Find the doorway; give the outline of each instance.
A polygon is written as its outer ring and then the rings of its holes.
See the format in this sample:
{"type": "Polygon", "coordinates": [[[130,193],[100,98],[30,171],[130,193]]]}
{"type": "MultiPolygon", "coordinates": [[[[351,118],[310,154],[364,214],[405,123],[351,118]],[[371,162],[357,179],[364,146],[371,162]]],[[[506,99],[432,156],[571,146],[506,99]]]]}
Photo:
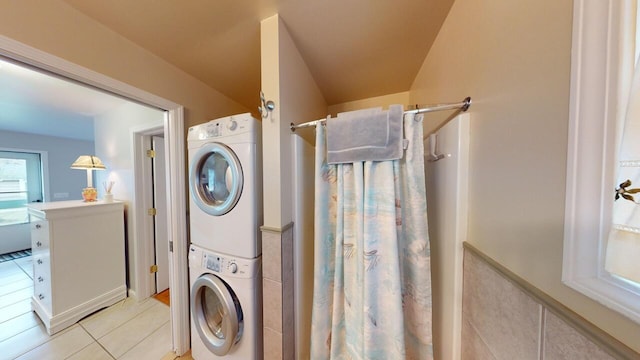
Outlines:
{"type": "Polygon", "coordinates": [[[167,234],[167,227],[166,206],[167,202],[166,191],[166,170],[164,140],[164,136],[151,136],[150,158],[152,169],[152,186],[150,186],[153,192],[153,205],[155,216],[153,217],[154,229],[155,265],[156,265],[155,280],[155,293],[159,294],[169,290],[169,259],[170,243],[167,234]]]}
{"type": "Polygon", "coordinates": [[[135,236],[139,239],[135,242],[142,244],[145,254],[142,268],[146,269],[148,276],[143,277],[144,281],[137,284],[135,296],[141,299],[152,296],[169,305],[170,274],[172,245],[168,234],[168,217],[167,196],[170,192],[167,179],[167,162],[165,144],[164,127],[143,128],[133,130],[134,148],[134,172],[136,193],[134,202],[141,205],[136,207],[137,219],[140,219],[135,236]],[[161,297],[156,296],[162,293],[161,297]]]}
{"type": "MultiPolygon", "coordinates": [[[[171,292],[171,320],[173,348],[177,354],[182,354],[189,349],[189,317],[188,302],[189,292],[187,258],[187,241],[185,179],[184,108],[178,104],[146,92],[114,79],[90,70],[5,37],[0,37],[0,55],[42,70],[65,77],[73,81],[92,86],[152,107],[167,110],[163,128],[164,129],[167,158],[167,186],[168,190],[167,223],[167,234],[174,243],[174,250],[171,254],[172,261],[175,265],[170,273],[171,292]]],[[[136,240],[130,253],[136,265],[136,270],[141,270],[145,254],[145,243],[136,240]]],[[[145,272],[136,271],[134,281],[139,284],[145,282],[144,275],[148,271],[148,267],[145,272]]]]}

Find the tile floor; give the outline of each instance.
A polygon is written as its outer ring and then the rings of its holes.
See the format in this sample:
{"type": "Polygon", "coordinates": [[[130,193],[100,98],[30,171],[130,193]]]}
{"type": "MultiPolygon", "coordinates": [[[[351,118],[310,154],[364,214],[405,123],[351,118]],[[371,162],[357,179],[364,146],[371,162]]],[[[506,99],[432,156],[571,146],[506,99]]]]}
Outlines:
{"type": "Polygon", "coordinates": [[[19,259],[0,263],[0,360],[9,359],[37,359],[108,360],[119,359],[154,360],[158,359],[169,360],[178,358],[170,352],[171,344],[171,334],[169,318],[169,307],[152,298],[139,302],[127,299],[89,316],[78,323],[52,336],[48,335],[42,323],[31,309],[30,300],[33,288],[31,256],[19,259]]]}

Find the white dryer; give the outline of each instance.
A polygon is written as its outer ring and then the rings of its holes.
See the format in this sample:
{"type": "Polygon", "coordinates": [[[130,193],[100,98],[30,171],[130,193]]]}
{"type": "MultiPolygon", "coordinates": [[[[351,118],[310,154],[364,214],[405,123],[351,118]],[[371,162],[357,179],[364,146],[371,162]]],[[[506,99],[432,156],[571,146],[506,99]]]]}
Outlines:
{"type": "Polygon", "coordinates": [[[217,119],[188,129],[189,180],[190,196],[190,225],[191,243],[217,252],[247,258],[255,258],[261,254],[261,234],[259,230],[262,220],[261,130],[260,123],[248,113],[217,119]]]}
{"type": "Polygon", "coordinates": [[[262,313],[262,284],[261,257],[245,259],[208,251],[192,244],[189,251],[191,320],[191,335],[192,357],[197,360],[224,358],[228,360],[251,360],[263,358],[262,313]]]}

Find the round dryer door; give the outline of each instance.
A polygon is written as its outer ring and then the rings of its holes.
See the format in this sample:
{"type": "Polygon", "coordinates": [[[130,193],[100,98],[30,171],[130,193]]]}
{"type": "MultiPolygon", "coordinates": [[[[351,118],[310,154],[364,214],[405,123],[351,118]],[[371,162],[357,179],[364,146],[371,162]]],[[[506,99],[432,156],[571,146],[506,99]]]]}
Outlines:
{"type": "Polygon", "coordinates": [[[220,278],[212,274],[206,274],[201,276],[195,281],[191,290],[191,299],[192,319],[199,337],[208,349],[216,355],[223,356],[229,353],[242,336],[243,326],[243,313],[239,302],[233,290],[220,278]]]}
{"type": "Polygon", "coordinates": [[[211,143],[205,145],[193,156],[190,171],[190,185],[192,198],[199,208],[210,215],[219,216],[228,213],[237,203],[241,195],[243,184],[243,171],[237,156],[228,146],[220,143],[211,143]]]}

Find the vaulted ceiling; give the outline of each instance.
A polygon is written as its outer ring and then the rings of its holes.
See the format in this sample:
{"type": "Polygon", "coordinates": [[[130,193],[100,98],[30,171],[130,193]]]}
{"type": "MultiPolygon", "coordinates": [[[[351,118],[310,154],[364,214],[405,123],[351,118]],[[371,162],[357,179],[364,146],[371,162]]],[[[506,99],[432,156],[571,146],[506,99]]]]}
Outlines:
{"type": "Polygon", "coordinates": [[[260,21],[278,13],[285,24],[329,105],[408,90],[427,54],[454,0],[320,0],[190,0],[186,1],[166,0],[63,0],[74,8],[209,85],[224,94],[253,110],[259,103],[260,79],[260,21]]]}

